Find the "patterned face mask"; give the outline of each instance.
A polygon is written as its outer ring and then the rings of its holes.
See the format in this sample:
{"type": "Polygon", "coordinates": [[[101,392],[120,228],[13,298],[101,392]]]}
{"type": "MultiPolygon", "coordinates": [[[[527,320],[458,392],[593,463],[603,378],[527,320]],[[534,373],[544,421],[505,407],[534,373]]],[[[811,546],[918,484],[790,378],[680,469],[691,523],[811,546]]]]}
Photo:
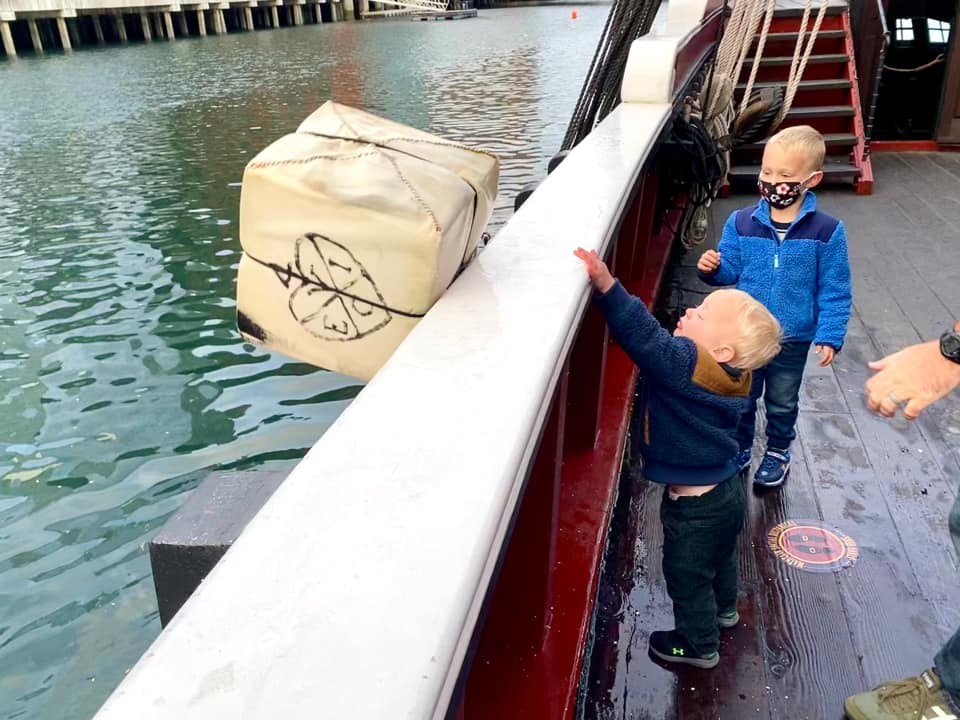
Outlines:
{"type": "Polygon", "coordinates": [[[801,198],[806,189],[805,184],[809,178],[805,180],[797,182],[782,182],[776,183],[768,182],[758,178],[758,186],[759,192],[762,198],[766,199],[773,208],[784,209],[792,205],[801,198]]]}

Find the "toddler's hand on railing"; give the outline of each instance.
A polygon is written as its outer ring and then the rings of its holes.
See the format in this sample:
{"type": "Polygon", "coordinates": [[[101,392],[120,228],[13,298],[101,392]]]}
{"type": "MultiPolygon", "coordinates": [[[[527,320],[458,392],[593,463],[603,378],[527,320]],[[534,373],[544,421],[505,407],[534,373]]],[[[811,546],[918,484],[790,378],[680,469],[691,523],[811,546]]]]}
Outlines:
{"type": "Polygon", "coordinates": [[[602,293],[606,293],[611,289],[615,282],[614,278],[609,271],[605,263],[599,257],[595,250],[587,251],[579,246],[573,253],[584,263],[590,282],[595,288],[602,293]]]}

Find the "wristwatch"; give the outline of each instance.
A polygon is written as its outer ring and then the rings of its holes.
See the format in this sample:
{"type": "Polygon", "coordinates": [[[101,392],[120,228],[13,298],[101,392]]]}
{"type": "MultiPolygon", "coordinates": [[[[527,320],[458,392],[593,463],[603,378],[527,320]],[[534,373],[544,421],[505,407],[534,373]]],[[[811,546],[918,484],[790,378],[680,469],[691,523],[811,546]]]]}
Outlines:
{"type": "Polygon", "coordinates": [[[951,330],[943,333],[940,338],[940,350],[942,355],[953,362],[960,364],[960,332],[957,331],[960,326],[960,322],[951,330]]]}

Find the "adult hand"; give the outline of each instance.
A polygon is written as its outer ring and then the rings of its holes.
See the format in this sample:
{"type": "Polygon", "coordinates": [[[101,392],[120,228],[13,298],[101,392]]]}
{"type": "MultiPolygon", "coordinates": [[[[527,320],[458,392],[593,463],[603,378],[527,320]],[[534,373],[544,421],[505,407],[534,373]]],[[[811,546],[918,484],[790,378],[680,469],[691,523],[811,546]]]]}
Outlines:
{"type": "Polygon", "coordinates": [[[836,356],[836,352],[833,347],[826,345],[816,345],[815,348],[816,353],[821,356],[819,364],[822,367],[827,367],[832,363],[836,356]]]}
{"type": "Polygon", "coordinates": [[[915,419],[927,406],[944,397],[960,385],[960,365],[945,358],[941,354],[938,340],[907,347],[880,360],[868,363],[870,368],[879,372],[866,382],[867,403],[871,410],[877,411],[888,417],[892,417],[901,403],[906,403],[903,412],[907,419],[915,419]]]}
{"type": "Polygon", "coordinates": [[[697,264],[697,270],[705,274],[712,274],[716,272],[720,265],[721,256],[718,251],[710,249],[704,252],[701,256],[697,264]]]}
{"type": "Polygon", "coordinates": [[[599,257],[595,250],[587,251],[579,246],[573,253],[584,263],[590,282],[595,288],[602,293],[606,293],[613,287],[615,280],[609,271],[605,263],[599,257]]]}

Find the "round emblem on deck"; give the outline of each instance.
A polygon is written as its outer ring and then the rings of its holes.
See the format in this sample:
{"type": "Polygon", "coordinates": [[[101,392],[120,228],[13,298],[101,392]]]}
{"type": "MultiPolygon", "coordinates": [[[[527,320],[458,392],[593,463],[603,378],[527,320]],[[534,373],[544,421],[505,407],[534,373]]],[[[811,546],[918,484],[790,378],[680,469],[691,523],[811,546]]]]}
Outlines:
{"type": "Polygon", "coordinates": [[[856,543],[853,539],[837,529],[829,527],[818,521],[790,520],[773,527],[768,534],[768,545],[777,557],[787,564],[809,572],[833,572],[853,565],[859,553],[856,543]]]}

